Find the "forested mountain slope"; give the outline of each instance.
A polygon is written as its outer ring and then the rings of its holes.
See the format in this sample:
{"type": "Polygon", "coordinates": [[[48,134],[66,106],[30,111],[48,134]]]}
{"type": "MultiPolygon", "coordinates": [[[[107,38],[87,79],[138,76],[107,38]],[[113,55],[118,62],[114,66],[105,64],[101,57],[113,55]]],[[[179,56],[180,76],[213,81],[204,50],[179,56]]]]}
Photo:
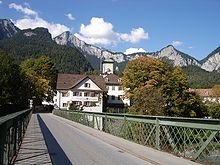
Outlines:
{"type": "Polygon", "coordinates": [[[17,33],[10,37],[5,39],[0,40],[0,49],[2,49],[15,59],[16,63],[19,63],[24,60],[31,57],[35,58],[40,56],[42,55],[46,55],[52,58],[57,65],[59,72],[66,73],[82,73],[84,72],[93,70],[92,66],[90,64],[77,48],[60,45],[56,44],[52,39],[50,34],[47,29],[43,28],[38,28],[34,29],[29,29],[18,31],[17,33]]]}

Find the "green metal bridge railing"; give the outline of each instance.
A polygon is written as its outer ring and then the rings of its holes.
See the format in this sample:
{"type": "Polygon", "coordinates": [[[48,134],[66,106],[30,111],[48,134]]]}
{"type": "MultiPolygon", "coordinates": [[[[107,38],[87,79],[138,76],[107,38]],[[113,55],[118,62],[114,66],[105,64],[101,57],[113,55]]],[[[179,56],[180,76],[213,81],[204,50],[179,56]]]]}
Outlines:
{"type": "Polygon", "coordinates": [[[20,146],[28,124],[32,114],[32,110],[30,109],[26,110],[25,110],[14,113],[1,117],[0,118],[0,163],[1,165],[5,165],[12,164],[20,146]]]}
{"type": "Polygon", "coordinates": [[[83,112],[74,112],[63,110],[54,110],[53,112],[54,114],[85,125],[111,134],[146,146],[152,147],[159,150],[167,152],[199,162],[203,164],[220,164],[220,120],[208,119],[202,119],[182,118],[170,117],[148,116],[140,116],[130,115],[97,113],[83,112]]]}

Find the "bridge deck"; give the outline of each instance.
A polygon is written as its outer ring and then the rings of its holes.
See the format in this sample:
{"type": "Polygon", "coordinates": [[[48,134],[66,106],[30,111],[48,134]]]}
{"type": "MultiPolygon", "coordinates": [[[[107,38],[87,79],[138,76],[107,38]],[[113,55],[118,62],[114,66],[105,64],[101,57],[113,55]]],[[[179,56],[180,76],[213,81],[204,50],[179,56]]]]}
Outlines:
{"type": "MultiPolygon", "coordinates": [[[[63,164],[67,165],[71,164],[78,165],[116,165],[131,165],[135,164],[136,165],[165,164],[170,165],[174,164],[183,165],[193,165],[197,163],[181,158],[174,156],[170,154],[152,149],[111,135],[106,133],[101,132],[96,130],[51,114],[38,114],[31,117],[39,122],[39,126],[35,121],[35,127],[36,127],[40,126],[42,132],[48,149],[42,148],[46,144],[42,143],[42,146],[36,145],[34,148],[37,146],[43,151],[48,158],[48,152],[53,164],[63,164]]],[[[25,147],[23,143],[17,159],[17,165],[23,158],[27,162],[29,157],[31,162],[32,157],[25,155],[25,153],[29,153],[28,147],[25,147]],[[21,150],[27,148],[27,150],[21,150]]],[[[33,139],[36,136],[32,134],[29,139],[33,140],[33,147],[35,140],[33,139]]],[[[44,161],[49,164],[51,163],[47,160],[44,161]]],[[[30,163],[19,163],[22,164],[32,164],[30,163]]],[[[42,164],[36,162],[33,164],[42,164]]],[[[29,126],[34,123],[32,121],[29,126]]],[[[43,138],[39,138],[40,141],[43,138]]],[[[30,131],[26,133],[29,134],[30,131]]]]}
{"type": "Polygon", "coordinates": [[[33,164],[39,164],[52,165],[45,141],[38,121],[37,116],[36,114],[33,114],[30,121],[24,138],[15,163],[16,165],[33,164]]]}

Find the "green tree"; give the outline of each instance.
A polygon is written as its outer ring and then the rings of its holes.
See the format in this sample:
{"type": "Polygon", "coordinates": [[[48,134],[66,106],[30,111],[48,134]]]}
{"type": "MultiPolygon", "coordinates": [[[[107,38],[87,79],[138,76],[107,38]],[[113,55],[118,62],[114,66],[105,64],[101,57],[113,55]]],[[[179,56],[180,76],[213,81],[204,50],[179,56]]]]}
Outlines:
{"type": "Polygon", "coordinates": [[[164,100],[160,92],[160,91],[155,88],[149,88],[145,86],[143,87],[137,88],[135,92],[134,93],[133,98],[134,104],[131,106],[130,111],[131,113],[143,115],[161,115],[159,116],[165,115],[164,109],[163,108],[165,104],[164,100]]]}
{"type": "Polygon", "coordinates": [[[187,81],[186,77],[181,68],[177,67],[172,67],[170,66],[167,70],[164,77],[163,81],[161,83],[160,89],[166,104],[165,108],[167,115],[172,116],[179,116],[184,113],[184,108],[183,108],[186,102],[185,101],[187,94],[188,91],[186,90],[188,89],[187,85],[187,81]]]}
{"type": "Polygon", "coordinates": [[[220,119],[220,104],[219,103],[209,102],[208,104],[207,102],[208,111],[208,115],[206,116],[211,116],[209,117],[220,119]]]}
{"type": "Polygon", "coordinates": [[[139,57],[138,59],[128,62],[126,66],[121,80],[122,86],[126,87],[127,91],[126,90],[126,95],[132,98],[133,95],[136,90],[137,92],[137,88],[145,86],[151,87],[149,86],[157,86],[160,81],[161,83],[161,81],[163,77],[166,65],[162,62],[158,60],[152,58],[146,57],[139,57]]]}
{"type": "Polygon", "coordinates": [[[42,56],[34,60],[33,58],[23,61],[20,66],[21,66],[22,71],[26,76],[27,82],[28,80],[28,85],[31,90],[29,93],[30,98],[31,97],[35,97],[35,104],[40,104],[44,100],[51,101],[54,95],[54,94],[56,87],[57,71],[55,63],[48,57],[46,56],[42,56]]]}
{"type": "Polygon", "coordinates": [[[26,83],[23,75],[21,74],[19,66],[15,64],[11,58],[4,52],[1,49],[0,51],[0,76],[1,74],[0,83],[0,105],[9,104],[22,104],[26,106],[27,106],[28,102],[28,99],[26,94],[27,90],[28,89],[24,87],[26,83]]]}
{"type": "Polygon", "coordinates": [[[128,63],[125,68],[124,74],[122,78],[122,84],[127,90],[126,95],[133,100],[133,104],[130,109],[132,111],[136,111],[140,114],[163,115],[174,116],[201,117],[203,113],[201,109],[195,109],[199,107],[204,107],[200,101],[195,93],[189,93],[188,89],[186,76],[180,67],[173,67],[173,66],[152,58],[148,57],[141,57],[128,63]]]}
{"type": "Polygon", "coordinates": [[[212,88],[213,96],[220,96],[220,85],[214,85],[212,88]]]}

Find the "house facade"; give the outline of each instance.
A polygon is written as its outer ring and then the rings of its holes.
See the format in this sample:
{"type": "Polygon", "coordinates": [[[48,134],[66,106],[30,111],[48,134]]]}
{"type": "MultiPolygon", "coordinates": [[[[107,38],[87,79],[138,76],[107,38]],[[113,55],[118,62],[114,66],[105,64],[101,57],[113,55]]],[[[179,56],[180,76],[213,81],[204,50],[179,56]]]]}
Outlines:
{"type": "Polygon", "coordinates": [[[129,99],[125,97],[125,93],[123,88],[120,83],[120,79],[117,75],[113,74],[107,74],[109,75],[104,75],[103,77],[105,81],[108,92],[107,93],[107,106],[115,108],[115,107],[122,108],[126,106],[130,106],[130,99],[129,99]]]}
{"type": "Polygon", "coordinates": [[[130,106],[130,100],[124,97],[125,93],[123,89],[120,84],[120,79],[117,75],[113,74],[114,66],[114,62],[111,60],[107,60],[102,62],[102,75],[90,75],[84,76],[86,75],[72,74],[58,74],[57,83],[57,94],[54,98],[54,101],[56,108],[63,109],[69,109],[71,104],[74,104],[79,107],[84,111],[93,112],[103,112],[107,107],[116,108],[121,108],[125,107],[130,106]],[[108,99],[104,99],[104,97],[107,98],[108,99]]]}
{"type": "Polygon", "coordinates": [[[73,104],[77,105],[85,111],[100,112],[104,111],[103,110],[103,97],[105,92],[107,92],[106,86],[104,80],[102,76],[94,75],[87,76],[83,75],[71,74],[58,74],[57,83],[57,94],[55,98],[54,97],[54,101],[57,107],[61,109],[69,109],[70,105],[73,104]]]}

